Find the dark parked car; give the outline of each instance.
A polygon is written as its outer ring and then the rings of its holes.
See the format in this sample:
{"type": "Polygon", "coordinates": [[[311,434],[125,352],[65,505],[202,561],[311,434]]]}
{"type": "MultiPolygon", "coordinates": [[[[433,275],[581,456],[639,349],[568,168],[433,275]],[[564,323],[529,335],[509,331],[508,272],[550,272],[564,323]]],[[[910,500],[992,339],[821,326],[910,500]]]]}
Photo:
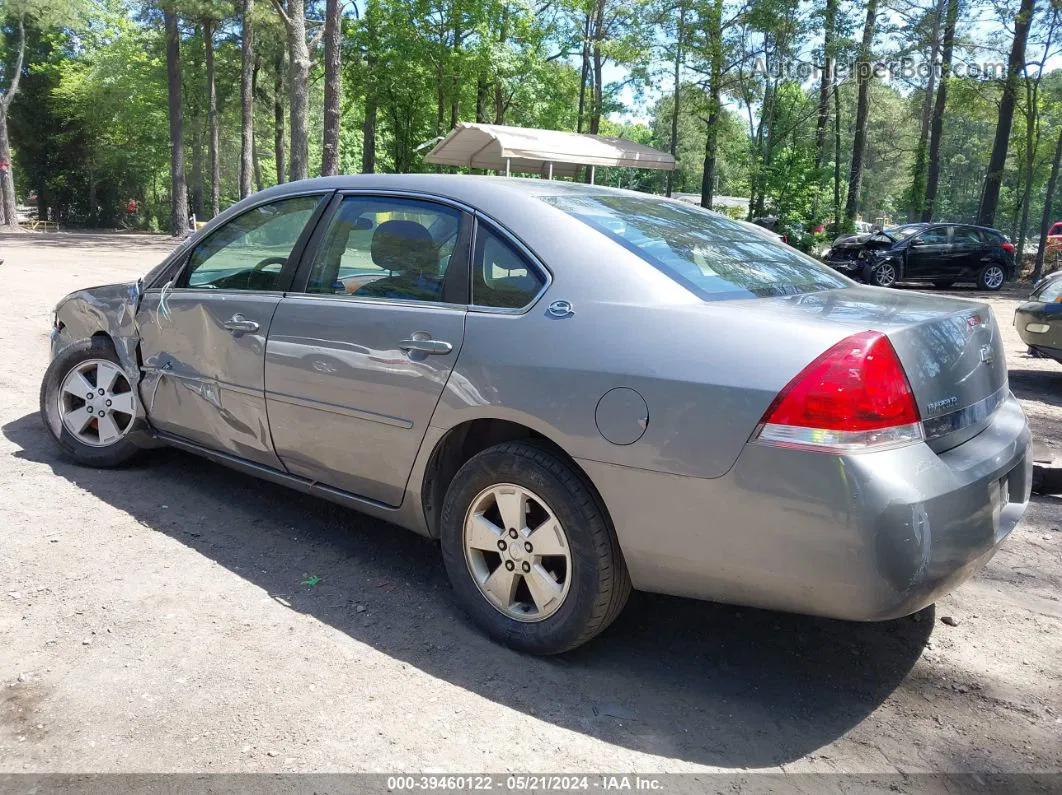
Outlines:
{"type": "Polygon", "coordinates": [[[854,235],[838,238],[824,256],[825,262],[835,269],[852,277],[877,286],[889,287],[900,281],[928,281],[939,287],[949,287],[957,281],[975,282],[980,289],[996,291],[1015,274],[1015,247],[1003,233],[992,228],[968,225],[939,223],[912,223],[888,228],[861,235],[854,235]]]}
{"type": "Polygon", "coordinates": [[[1052,358],[1062,363],[1062,272],[1056,272],[1043,279],[1035,285],[1028,301],[1024,303],[1016,310],[1014,323],[1020,337],[1029,347],[1031,353],[1052,358]]]}

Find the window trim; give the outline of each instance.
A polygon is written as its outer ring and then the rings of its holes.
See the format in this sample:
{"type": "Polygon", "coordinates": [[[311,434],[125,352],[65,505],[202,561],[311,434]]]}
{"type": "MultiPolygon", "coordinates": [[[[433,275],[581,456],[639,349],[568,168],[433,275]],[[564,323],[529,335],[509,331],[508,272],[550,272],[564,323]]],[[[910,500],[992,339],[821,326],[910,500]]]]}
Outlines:
{"type": "Polygon", "coordinates": [[[151,284],[144,288],[144,292],[163,289],[166,285],[177,281],[188,266],[192,255],[201,245],[222,229],[248,213],[268,205],[291,199],[313,196],[318,196],[318,203],[306,223],[288,257],[288,261],[282,269],[279,278],[280,289],[270,290],[239,290],[230,288],[214,289],[199,287],[170,287],[173,292],[196,294],[205,293],[215,294],[228,293],[269,295],[282,295],[290,289],[293,279],[297,274],[308,244],[316,230],[323,214],[331,202],[331,196],[336,192],[332,189],[322,191],[318,189],[295,192],[264,198],[220,223],[193,241],[189,241],[189,247],[175,259],[173,264],[162,271],[151,284]]]}
{"type": "Polygon", "coordinates": [[[476,210],[474,228],[470,247],[469,268],[469,311],[478,313],[512,315],[522,315],[528,313],[538,302],[552,284],[552,274],[525,244],[501,225],[476,210]],[[527,304],[518,308],[481,306],[474,303],[474,281],[472,275],[475,264],[475,254],[481,225],[517,250],[526,259],[528,264],[543,277],[543,285],[527,304]]]}
{"type": "Polygon", "coordinates": [[[465,309],[469,304],[440,301],[316,293],[307,292],[309,280],[317,254],[344,199],[352,197],[410,200],[442,205],[458,212],[461,217],[455,249],[455,254],[464,246],[463,286],[466,299],[470,300],[471,286],[471,260],[473,249],[473,218],[475,211],[464,203],[424,193],[415,192],[363,189],[339,189],[328,203],[326,210],[309,239],[298,268],[285,294],[294,297],[333,300],[370,305],[394,305],[425,308],[465,309]]]}

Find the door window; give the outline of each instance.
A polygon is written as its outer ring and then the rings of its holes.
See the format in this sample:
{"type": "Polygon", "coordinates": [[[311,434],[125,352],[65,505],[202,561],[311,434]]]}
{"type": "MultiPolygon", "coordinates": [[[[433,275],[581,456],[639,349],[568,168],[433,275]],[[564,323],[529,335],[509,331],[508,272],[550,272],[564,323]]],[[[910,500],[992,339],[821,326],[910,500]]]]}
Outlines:
{"type": "Polygon", "coordinates": [[[382,299],[465,303],[465,297],[445,295],[448,284],[466,284],[467,247],[459,246],[462,213],[450,207],[425,201],[384,197],[349,196],[344,198],[331,220],[311,270],[307,287],[308,293],[382,299]],[[464,247],[466,257],[459,254],[464,247]]]}
{"type": "Polygon", "coordinates": [[[954,230],[954,243],[964,246],[980,246],[982,242],[977,230],[969,227],[956,227],[954,230]]]}
{"type": "Polygon", "coordinates": [[[473,263],[472,300],[474,306],[510,309],[523,308],[532,302],[545,284],[545,278],[530,262],[507,241],[481,223],[477,230],[473,263]]]}
{"type": "Polygon", "coordinates": [[[242,214],[219,228],[197,246],[177,283],[178,287],[209,289],[271,291],[280,289],[280,275],[308,221],[321,200],[321,196],[300,196],[262,205],[242,214]]]}
{"type": "Polygon", "coordinates": [[[925,231],[916,241],[924,245],[945,245],[949,243],[949,231],[947,227],[936,227],[925,231]]]}

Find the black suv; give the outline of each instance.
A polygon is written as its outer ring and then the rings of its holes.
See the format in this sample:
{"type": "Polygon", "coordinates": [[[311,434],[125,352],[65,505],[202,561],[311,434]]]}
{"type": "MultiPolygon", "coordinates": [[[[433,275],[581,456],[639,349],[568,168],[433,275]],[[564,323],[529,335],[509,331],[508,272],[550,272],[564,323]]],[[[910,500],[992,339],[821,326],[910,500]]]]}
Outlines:
{"type": "Polygon", "coordinates": [[[975,282],[980,289],[995,291],[1015,275],[1015,247],[1001,231],[987,227],[945,223],[913,223],[878,230],[868,234],[839,237],[824,256],[824,261],[833,268],[852,277],[878,286],[887,287],[901,281],[929,281],[939,287],[949,287],[958,281],[975,282]]]}

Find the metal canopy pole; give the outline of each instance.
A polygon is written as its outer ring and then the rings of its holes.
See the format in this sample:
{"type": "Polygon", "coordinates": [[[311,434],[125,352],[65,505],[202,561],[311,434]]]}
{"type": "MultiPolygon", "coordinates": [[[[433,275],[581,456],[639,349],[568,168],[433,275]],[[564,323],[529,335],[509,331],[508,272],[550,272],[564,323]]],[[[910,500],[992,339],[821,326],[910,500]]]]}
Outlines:
{"type": "Polygon", "coordinates": [[[506,162],[505,175],[507,177],[509,177],[511,173],[510,162],[510,158],[506,158],[505,164],[506,162]]]}
{"type": "Polygon", "coordinates": [[[553,164],[551,160],[548,164],[548,179],[551,180],[553,179],[553,164]]]}
{"type": "Polygon", "coordinates": [[[590,180],[590,184],[595,184],[596,174],[596,166],[592,165],[591,168],[590,180]]]}

